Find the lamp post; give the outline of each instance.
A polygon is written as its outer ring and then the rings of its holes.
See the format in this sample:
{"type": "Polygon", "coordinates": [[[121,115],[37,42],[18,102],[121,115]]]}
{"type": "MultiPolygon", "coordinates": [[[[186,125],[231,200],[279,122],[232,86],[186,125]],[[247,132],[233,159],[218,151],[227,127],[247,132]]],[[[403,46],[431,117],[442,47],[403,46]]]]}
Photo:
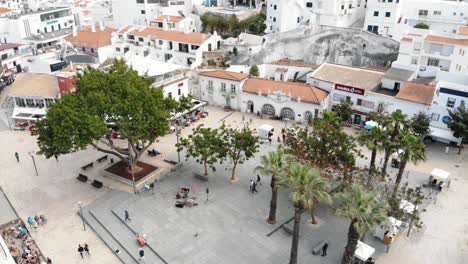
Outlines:
{"type": "MultiPolygon", "coordinates": [[[[180,131],[177,125],[176,126],[176,140],[178,146],[179,143],[179,135],[180,131]]],[[[180,164],[180,153],[179,148],[177,148],[178,160],[178,164],[180,164]]]]}
{"type": "Polygon", "coordinates": [[[80,201],[78,201],[77,204],[79,208],[80,212],[80,214],[82,221],[83,226],[83,230],[86,231],[86,227],[83,215],[82,208],[82,202],[80,201]]]}
{"type": "Polygon", "coordinates": [[[38,172],[35,160],[34,155],[35,152],[33,151],[32,151],[28,152],[28,153],[32,159],[34,165],[36,176],[38,176],[38,172]]]}
{"type": "Polygon", "coordinates": [[[11,130],[12,132],[12,130],[9,117],[8,114],[9,113],[5,111],[5,113],[7,120],[10,132],[11,130]]]}

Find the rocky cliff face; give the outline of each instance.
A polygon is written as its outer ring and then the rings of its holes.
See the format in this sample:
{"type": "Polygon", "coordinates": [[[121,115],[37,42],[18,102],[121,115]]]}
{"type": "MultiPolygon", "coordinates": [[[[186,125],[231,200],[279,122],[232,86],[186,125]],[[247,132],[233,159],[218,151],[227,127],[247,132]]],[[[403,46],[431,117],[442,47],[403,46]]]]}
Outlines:
{"type": "Polygon", "coordinates": [[[232,60],[232,64],[254,64],[269,63],[284,58],[288,58],[292,60],[304,60],[304,62],[312,64],[319,64],[326,62],[342,64],[359,67],[376,66],[390,66],[391,62],[396,60],[398,55],[399,43],[391,39],[373,34],[359,29],[322,27],[319,29],[313,29],[304,27],[288,32],[278,33],[265,36],[264,43],[260,46],[241,49],[238,56],[232,60]]]}

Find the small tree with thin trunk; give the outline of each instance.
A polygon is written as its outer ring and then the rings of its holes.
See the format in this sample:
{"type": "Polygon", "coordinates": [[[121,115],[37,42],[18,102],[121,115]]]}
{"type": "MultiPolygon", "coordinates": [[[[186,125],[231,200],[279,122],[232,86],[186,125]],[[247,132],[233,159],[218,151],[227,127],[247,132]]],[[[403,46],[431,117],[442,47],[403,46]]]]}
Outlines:
{"type": "Polygon", "coordinates": [[[271,175],[271,180],[270,184],[272,195],[271,195],[269,215],[267,221],[270,224],[275,224],[276,222],[277,197],[278,191],[277,178],[281,175],[285,173],[291,162],[293,158],[293,156],[285,153],[285,152],[281,147],[275,151],[270,151],[268,154],[261,157],[260,165],[254,169],[264,175],[271,175]]]}
{"type": "Polygon", "coordinates": [[[258,141],[258,137],[254,135],[254,131],[249,128],[241,129],[237,129],[229,127],[224,125],[220,128],[224,137],[223,139],[227,157],[231,159],[233,166],[231,177],[231,180],[235,180],[235,175],[238,164],[242,164],[246,161],[253,157],[258,151],[259,146],[258,141]]]}
{"type": "Polygon", "coordinates": [[[449,115],[451,119],[450,120],[447,125],[453,132],[454,136],[461,139],[460,145],[459,149],[458,154],[461,154],[461,151],[463,147],[463,142],[468,139],[468,110],[464,105],[460,105],[455,111],[448,109],[449,115]]]}
{"type": "Polygon", "coordinates": [[[342,122],[349,122],[347,121],[351,120],[352,114],[352,102],[343,100],[340,100],[342,101],[338,104],[333,105],[332,110],[332,111],[336,113],[336,115],[340,118],[342,122]]]}
{"type": "Polygon", "coordinates": [[[410,122],[410,126],[414,134],[419,137],[423,138],[427,135],[431,133],[430,128],[431,117],[427,114],[423,112],[419,112],[419,113],[414,115],[411,119],[410,122]]]}
{"type": "Polygon", "coordinates": [[[257,65],[252,65],[249,72],[250,76],[257,77],[259,76],[259,70],[257,65]]]}
{"type": "Polygon", "coordinates": [[[292,189],[292,192],[290,198],[292,203],[294,206],[294,223],[293,236],[289,264],[296,264],[297,262],[299,236],[301,217],[302,213],[306,210],[314,207],[317,202],[326,202],[331,203],[331,198],[326,190],[326,184],[320,176],[320,171],[300,164],[293,164],[287,172],[278,177],[278,185],[284,188],[292,189]]]}
{"type": "Polygon", "coordinates": [[[204,165],[204,175],[208,176],[208,167],[211,167],[214,172],[215,168],[214,164],[223,162],[226,156],[226,147],[224,139],[224,135],[223,130],[204,127],[203,125],[200,125],[193,130],[193,133],[186,138],[181,138],[179,144],[176,145],[178,151],[186,150],[186,160],[190,157],[194,158],[199,163],[204,165]]]}
{"type": "Polygon", "coordinates": [[[387,203],[380,201],[376,193],[365,191],[363,187],[355,184],[343,192],[336,195],[337,202],[340,204],[335,213],[339,216],[351,219],[348,234],[347,244],[344,251],[341,263],[344,264],[349,264],[353,263],[355,253],[359,239],[375,228],[374,227],[387,219],[387,203]]]}
{"type": "Polygon", "coordinates": [[[360,143],[368,148],[372,152],[371,155],[369,174],[370,174],[375,171],[375,164],[377,152],[383,150],[383,145],[386,139],[386,137],[385,133],[381,128],[377,127],[374,127],[368,131],[363,131],[360,135],[358,139],[360,143]]]}

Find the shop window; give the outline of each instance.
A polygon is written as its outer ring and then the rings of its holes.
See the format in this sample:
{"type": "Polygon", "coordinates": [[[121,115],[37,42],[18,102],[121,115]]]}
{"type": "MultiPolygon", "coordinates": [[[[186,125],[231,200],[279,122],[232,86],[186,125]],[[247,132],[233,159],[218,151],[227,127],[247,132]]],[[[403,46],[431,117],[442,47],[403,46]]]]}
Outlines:
{"type": "Polygon", "coordinates": [[[431,118],[432,121],[438,121],[440,117],[440,114],[432,113],[431,118]]]}
{"type": "Polygon", "coordinates": [[[455,98],[451,98],[449,97],[447,101],[447,102],[446,106],[450,108],[453,108],[455,106],[456,100],[455,98]]]}

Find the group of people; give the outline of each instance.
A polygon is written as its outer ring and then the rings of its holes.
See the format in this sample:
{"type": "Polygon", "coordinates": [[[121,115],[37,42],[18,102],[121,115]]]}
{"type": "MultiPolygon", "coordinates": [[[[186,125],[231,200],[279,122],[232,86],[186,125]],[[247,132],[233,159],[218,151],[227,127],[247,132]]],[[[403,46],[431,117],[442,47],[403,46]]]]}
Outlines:
{"type": "Polygon", "coordinates": [[[84,258],[84,254],[88,255],[89,257],[90,255],[90,253],[89,248],[87,244],[83,244],[85,245],[83,247],[80,243],[77,250],[81,257],[82,258],[84,258]]]}
{"type": "Polygon", "coordinates": [[[27,222],[30,227],[31,228],[38,229],[36,228],[40,225],[44,225],[47,221],[44,215],[37,215],[37,214],[33,217],[35,218],[29,217],[28,216],[27,222]]]}
{"type": "Polygon", "coordinates": [[[257,193],[258,192],[257,188],[258,184],[262,185],[261,179],[259,175],[257,175],[257,179],[255,181],[252,179],[251,179],[249,187],[249,192],[253,193],[257,193]]]}
{"type": "MultiPolygon", "coordinates": [[[[2,235],[13,258],[17,264],[37,264],[41,263],[39,250],[33,240],[30,236],[28,231],[22,224],[18,224],[9,228],[2,232],[2,235]]],[[[47,257],[47,264],[51,264],[53,262],[47,257]]]]}

